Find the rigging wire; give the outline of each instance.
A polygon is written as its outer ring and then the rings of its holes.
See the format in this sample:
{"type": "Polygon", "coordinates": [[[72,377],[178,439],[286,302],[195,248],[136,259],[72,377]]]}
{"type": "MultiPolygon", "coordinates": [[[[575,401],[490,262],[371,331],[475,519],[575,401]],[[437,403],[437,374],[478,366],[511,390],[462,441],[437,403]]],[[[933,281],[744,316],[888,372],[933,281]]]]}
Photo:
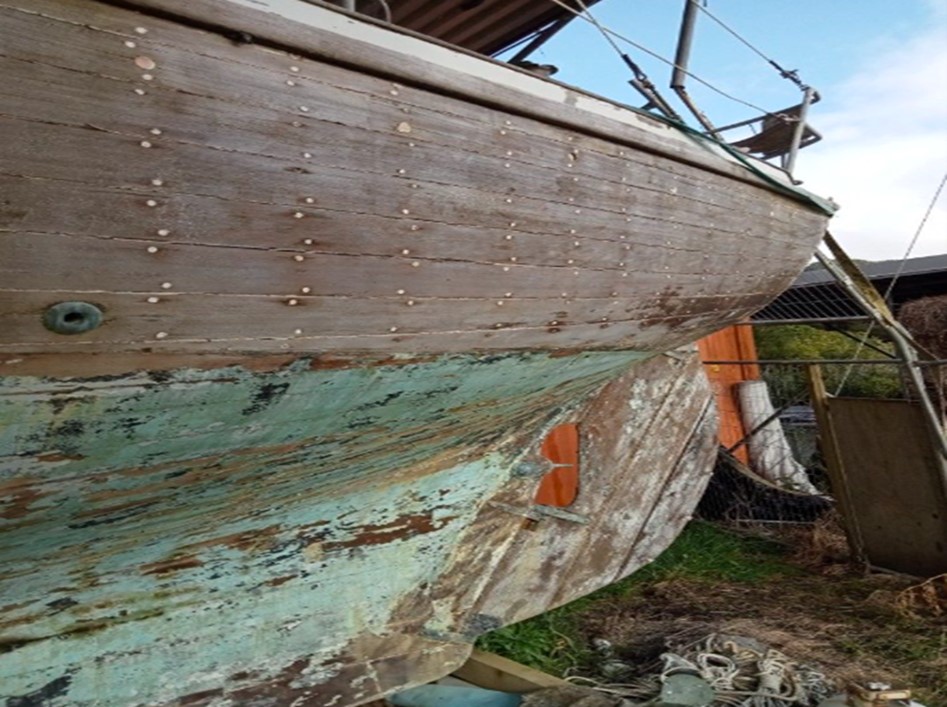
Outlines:
{"type": "Polygon", "coordinates": [[[890,295],[895,284],[902,273],[907,261],[911,254],[942,192],[947,181],[947,172],[945,172],[927,208],[921,221],[918,226],[895,275],[884,294],[886,298],[890,295]]]}
{"type": "Polygon", "coordinates": [[[689,77],[716,93],[730,100],[769,116],[770,111],[726,92],[687,70],[678,66],[671,60],[666,58],[616,31],[601,24],[592,14],[581,0],[575,0],[582,8],[582,13],[561,0],[549,0],[555,4],[596,27],[603,35],[620,56],[624,54],[613,39],[622,41],[644,53],[674,68],[679,68],[689,77]]]}
{"type": "MultiPolygon", "coordinates": [[[[575,0],[587,18],[599,31],[605,39],[620,56],[623,53],[608,31],[597,19],[590,11],[586,4],[581,0],[575,0]]],[[[643,50],[642,46],[638,48],[643,50]]],[[[653,56],[657,56],[656,54],[652,54],[653,56]]]]}
{"type": "MultiPolygon", "coordinates": [[[[883,298],[887,301],[892,293],[895,286],[922,232],[938,201],[947,181],[947,172],[945,172],[907,248],[896,272],[888,286],[883,294],[883,298]]],[[[876,324],[872,321],[861,338],[852,358],[852,362],[845,371],[839,384],[834,394],[837,398],[854,368],[854,362],[858,359],[876,324]]]]}
{"type": "Polygon", "coordinates": [[[797,70],[786,70],[773,59],[766,55],[758,48],[722,20],[709,11],[706,6],[698,3],[698,9],[706,15],[723,29],[779,72],[782,77],[794,83],[802,90],[810,88],[799,79],[797,70]]]}

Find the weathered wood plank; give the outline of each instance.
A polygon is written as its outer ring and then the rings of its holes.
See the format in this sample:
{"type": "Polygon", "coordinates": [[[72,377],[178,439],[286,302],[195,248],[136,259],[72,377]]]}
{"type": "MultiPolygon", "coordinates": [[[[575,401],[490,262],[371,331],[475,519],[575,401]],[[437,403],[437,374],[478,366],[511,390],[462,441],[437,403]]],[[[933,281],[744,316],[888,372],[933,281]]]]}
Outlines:
{"type": "MultiPolygon", "coordinates": [[[[332,9],[301,2],[278,0],[229,1],[210,0],[198,7],[180,6],[161,0],[139,0],[141,8],[152,8],[206,28],[238,28],[265,41],[347,66],[358,66],[363,71],[450,95],[461,95],[482,105],[491,106],[575,128],[651,152],[657,152],[723,174],[759,184],[760,180],[739,161],[696,135],[683,139],[678,131],[658,119],[577,90],[460,49],[445,45],[397,28],[352,19],[332,9]]],[[[756,168],[780,180],[779,171],[761,162],[756,168]]]]}
{"type": "Polygon", "coordinates": [[[533,691],[544,688],[568,685],[566,681],[510,660],[498,655],[475,649],[467,660],[454,674],[465,681],[487,689],[520,693],[533,691]]]}
{"type": "Polygon", "coordinates": [[[836,445],[841,474],[841,494],[847,502],[842,506],[850,515],[846,521],[856,529],[860,549],[871,564],[889,569],[925,577],[947,572],[947,502],[940,480],[945,461],[928,436],[921,408],[909,401],[844,398],[832,398],[828,400],[828,430],[820,428],[820,432],[829,434],[836,445]]]}
{"type": "MultiPolygon", "coordinates": [[[[44,328],[39,314],[46,302],[67,300],[71,293],[17,292],[0,293],[0,325],[11,344],[0,344],[0,352],[34,351],[103,350],[146,341],[149,348],[167,351],[201,351],[219,344],[222,350],[310,351],[391,349],[393,345],[410,350],[493,350],[504,347],[541,348],[627,347],[629,341],[642,351],[661,350],[673,345],[685,331],[708,332],[717,326],[722,298],[708,298],[640,312],[624,312],[622,300],[592,299],[552,301],[543,299],[479,300],[397,297],[356,298],[291,295],[250,297],[192,294],[171,294],[157,289],[154,295],[91,292],[83,295],[106,311],[106,323],[82,337],[83,342],[76,344],[44,328]],[[110,319],[112,311],[125,311],[125,316],[110,319]],[[257,322],[254,332],[247,333],[247,322],[257,322]]],[[[729,300],[736,316],[747,316],[768,295],[734,296],[729,300]]]]}
{"type": "MultiPolygon", "coordinates": [[[[97,80],[81,94],[94,99],[85,116],[80,109],[67,119],[81,131],[66,131],[67,124],[59,125],[56,136],[44,136],[44,126],[8,126],[4,129],[25,133],[18,142],[28,149],[32,142],[60,144],[64,156],[71,154],[69,139],[88,140],[89,125],[108,133],[112,143],[98,136],[104,149],[119,150],[108,157],[108,163],[152,168],[135,182],[150,186],[150,177],[158,171],[179,189],[206,193],[220,190],[220,180],[195,185],[194,178],[205,182],[218,171],[201,162],[226,159],[233,169],[250,168],[272,172],[265,181],[282,177],[282,185],[274,184],[267,191],[285,199],[306,182],[296,174],[280,174],[276,168],[340,170],[339,179],[371,178],[361,173],[373,174],[401,197],[417,199],[419,195],[404,191],[418,181],[428,186],[460,184],[466,189],[497,189],[485,195],[496,214],[495,227],[512,218],[532,223],[532,214],[519,212],[505,200],[537,199],[563,211],[555,219],[581,226],[590,219],[576,218],[573,207],[607,211],[692,226],[713,223],[714,229],[737,235],[744,244],[749,240],[792,242],[778,232],[790,225],[791,210],[775,195],[762,199],[760,190],[738,184],[724,189],[691,167],[685,177],[676,173],[672,162],[642,154],[648,164],[629,169],[627,156],[587,165],[584,155],[568,144],[562,147],[563,158],[555,164],[542,165],[542,157],[555,151],[553,140],[545,140],[532,155],[509,157],[507,146],[494,143],[474,153],[456,142],[431,143],[428,126],[413,126],[411,135],[393,134],[399,126],[409,126],[387,101],[378,106],[382,127],[375,131],[347,126],[348,116],[333,112],[333,119],[313,126],[307,113],[297,129],[291,129],[286,105],[281,112],[237,101],[213,105],[203,95],[190,98],[187,112],[175,109],[170,127],[167,115],[155,116],[152,100],[131,102],[118,122],[100,106],[127,102],[127,88],[115,94],[115,81],[97,80]],[[756,218],[778,227],[777,232],[747,228],[756,218]],[[128,149],[144,138],[152,145],[151,153],[128,149]],[[529,180],[511,177],[507,169],[530,170],[529,180]],[[449,164],[435,156],[446,147],[456,156],[449,164]],[[244,120],[227,122],[221,113],[241,112],[244,120]],[[180,165],[190,165],[193,174],[178,174],[180,165]],[[227,155],[201,155],[209,150],[226,151],[227,155]],[[318,130],[320,144],[312,145],[313,129],[318,130]],[[129,125],[126,115],[145,114],[129,125]],[[150,136],[158,120],[161,137],[150,136]],[[188,115],[206,104],[202,115],[188,115]],[[215,125],[219,130],[208,134],[207,125],[215,125]],[[687,219],[692,210],[704,217],[687,219]],[[496,190],[505,183],[517,189],[496,190]],[[313,156],[308,161],[300,157],[307,152],[313,156]],[[708,221],[707,208],[716,215],[708,221]]],[[[95,163],[67,163],[54,174],[66,178],[100,181],[105,173],[95,163]]],[[[37,86],[16,101],[23,116],[39,117],[29,98],[37,94],[61,93],[49,85],[53,77],[36,77],[37,86]]],[[[488,130],[484,122],[447,123],[438,115],[450,134],[472,137],[488,130]]],[[[338,209],[351,208],[352,189],[326,194],[319,190],[320,202],[338,209]]],[[[535,132],[551,129],[534,120],[520,128],[526,140],[536,140],[535,132]]],[[[309,100],[327,112],[335,109],[332,97],[319,94],[309,100]]],[[[75,77],[71,74],[63,91],[77,93],[75,77]]],[[[373,103],[362,100],[361,113],[370,116],[373,103]]],[[[48,172],[30,166],[30,174],[47,177],[48,172]]],[[[373,208],[370,201],[354,206],[360,212],[373,208]]],[[[395,213],[394,206],[385,201],[384,213],[395,213]]],[[[127,65],[137,50],[123,60],[127,65]]],[[[364,79],[351,71],[352,80],[364,79]]],[[[372,194],[361,194],[363,202],[372,194]]],[[[449,204],[457,200],[437,200],[449,204]]]]}
{"type": "MultiPolygon", "coordinates": [[[[671,260],[663,250],[656,261],[632,249],[609,254],[596,247],[573,248],[565,260],[545,259],[541,253],[485,260],[443,257],[409,241],[413,248],[392,248],[380,253],[338,253],[309,246],[241,248],[190,243],[78,237],[51,232],[20,231],[14,234],[0,232],[0,242],[8,258],[1,267],[7,290],[99,292],[157,292],[235,295],[313,295],[345,297],[387,297],[407,293],[415,297],[527,299],[542,298],[544,307],[561,307],[554,300],[619,298],[626,312],[654,310],[662,306],[661,295],[674,293],[674,309],[687,312],[690,303],[716,299],[723,305],[727,298],[768,293],[768,284],[750,276],[735,283],[719,262],[686,269],[687,263],[671,260]],[[100,267],[106,261],[116,265],[108,270],[100,267]]],[[[524,253],[517,248],[501,252],[524,253]]]]}

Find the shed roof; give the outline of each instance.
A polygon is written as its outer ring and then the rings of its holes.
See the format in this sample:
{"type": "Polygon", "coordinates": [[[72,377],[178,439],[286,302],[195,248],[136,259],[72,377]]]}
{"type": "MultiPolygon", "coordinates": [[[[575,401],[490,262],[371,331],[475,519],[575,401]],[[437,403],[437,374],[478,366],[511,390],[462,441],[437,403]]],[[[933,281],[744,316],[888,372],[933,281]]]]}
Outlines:
{"type": "MultiPolygon", "coordinates": [[[[756,321],[822,319],[864,317],[865,313],[861,308],[838,284],[833,276],[822,267],[803,272],[790,287],[752,318],[756,321]]],[[[923,297],[947,294],[947,253],[913,258],[905,261],[895,260],[859,263],[862,270],[879,292],[888,294],[889,305],[896,311],[907,301],[923,297]]]]}
{"type": "MultiPolygon", "coordinates": [[[[870,280],[892,278],[900,272],[900,276],[928,273],[947,272],[947,253],[913,258],[902,261],[901,259],[859,263],[860,268],[870,280]]],[[[792,287],[798,287],[833,282],[835,278],[822,267],[805,271],[797,278],[792,287]]]]}
{"type": "MultiPolygon", "coordinates": [[[[388,0],[394,24],[482,54],[494,55],[547,26],[571,15],[569,11],[551,0],[388,0]]],[[[565,4],[577,9],[596,4],[600,0],[584,0],[583,4],[574,0],[562,0],[565,4]]]]}

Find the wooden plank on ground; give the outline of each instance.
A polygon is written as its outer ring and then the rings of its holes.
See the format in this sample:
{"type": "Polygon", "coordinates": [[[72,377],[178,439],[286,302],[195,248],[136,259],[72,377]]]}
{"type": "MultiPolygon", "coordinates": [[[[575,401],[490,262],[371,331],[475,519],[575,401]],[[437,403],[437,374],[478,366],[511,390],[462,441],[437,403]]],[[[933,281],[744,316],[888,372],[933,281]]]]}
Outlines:
{"type": "Polygon", "coordinates": [[[562,686],[569,683],[561,679],[492,653],[474,649],[469,659],[454,675],[481,688],[518,693],[524,693],[544,688],[562,686]]]}

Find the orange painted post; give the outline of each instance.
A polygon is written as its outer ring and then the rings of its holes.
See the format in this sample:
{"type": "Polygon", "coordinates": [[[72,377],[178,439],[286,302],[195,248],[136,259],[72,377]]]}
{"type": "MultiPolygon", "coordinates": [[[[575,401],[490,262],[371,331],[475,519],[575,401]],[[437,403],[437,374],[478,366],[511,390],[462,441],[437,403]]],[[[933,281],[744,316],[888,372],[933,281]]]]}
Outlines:
{"type": "MultiPolygon", "coordinates": [[[[714,391],[720,421],[719,438],[722,445],[728,449],[743,439],[747,433],[741,414],[737,389],[738,383],[761,378],[759,366],[755,364],[711,364],[703,366],[714,391]]],[[[757,353],[751,327],[747,325],[736,325],[719,331],[698,341],[698,350],[703,361],[757,360],[757,353]]],[[[734,455],[745,464],[750,464],[745,444],[734,450],[734,455]]]]}

